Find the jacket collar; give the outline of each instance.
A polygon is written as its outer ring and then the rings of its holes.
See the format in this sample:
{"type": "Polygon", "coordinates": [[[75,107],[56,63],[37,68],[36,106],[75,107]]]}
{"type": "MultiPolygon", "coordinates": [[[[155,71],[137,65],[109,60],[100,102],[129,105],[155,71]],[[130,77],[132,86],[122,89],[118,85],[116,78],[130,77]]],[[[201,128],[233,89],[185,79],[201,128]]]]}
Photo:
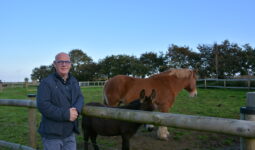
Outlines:
{"type": "Polygon", "coordinates": [[[57,79],[61,81],[62,84],[67,85],[65,84],[70,84],[70,81],[71,75],[72,74],[68,73],[68,79],[67,77],[66,82],[56,71],[54,74],[57,79]]]}

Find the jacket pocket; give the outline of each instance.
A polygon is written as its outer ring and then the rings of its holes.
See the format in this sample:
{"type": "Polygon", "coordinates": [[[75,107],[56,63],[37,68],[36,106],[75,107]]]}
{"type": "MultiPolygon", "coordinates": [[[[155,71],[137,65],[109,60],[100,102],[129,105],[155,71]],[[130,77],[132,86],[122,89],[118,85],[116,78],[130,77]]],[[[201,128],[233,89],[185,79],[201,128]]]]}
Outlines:
{"type": "Polygon", "coordinates": [[[43,125],[43,129],[45,134],[50,135],[62,136],[63,134],[63,123],[49,120],[47,120],[43,125]]]}

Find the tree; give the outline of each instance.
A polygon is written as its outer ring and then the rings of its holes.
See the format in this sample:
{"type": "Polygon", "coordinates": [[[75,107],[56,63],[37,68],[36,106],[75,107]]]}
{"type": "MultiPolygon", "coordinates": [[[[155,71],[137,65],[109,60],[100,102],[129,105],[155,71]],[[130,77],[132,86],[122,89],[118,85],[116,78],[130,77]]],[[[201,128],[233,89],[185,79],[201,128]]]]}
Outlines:
{"type": "Polygon", "coordinates": [[[28,82],[29,80],[29,78],[25,77],[24,80],[24,82],[28,82]]]}
{"type": "Polygon", "coordinates": [[[241,53],[241,49],[237,44],[233,43],[231,44],[227,39],[220,44],[215,43],[213,46],[212,52],[215,57],[214,61],[215,65],[215,69],[216,77],[219,78],[226,78],[233,77],[236,73],[240,72],[241,65],[240,62],[241,61],[239,55],[241,53]]]}
{"type": "Polygon", "coordinates": [[[158,65],[157,54],[152,52],[147,52],[143,54],[141,54],[139,61],[140,59],[141,64],[143,64],[146,70],[146,75],[148,76],[152,74],[156,74],[154,73],[158,72],[158,65]]]}
{"type": "Polygon", "coordinates": [[[135,66],[137,62],[138,62],[136,57],[132,56],[124,55],[111,55],[113,56],[108,56],[105,58],[101,60],[100,60],[98,64],[100,68],[100,71],[99,71],[101,75],[106,77],[107,78],[113,77],[113,76],[121,74],[124,75],[136,75],[137,72],[138,74],[137,70],[135,71],[132,69],[136,68],[135,66]]]}
{"type": "Polygon", "coordinates": [[[144,73],[146,74],[144,75],[150,76],[150,75],[158,73],[166,70],[167,68],[167,64],[165,55],[162,53],[161,52],[159,56],[157,55],[159,54],[151,52],[147,52],[143,54],[141,54],[139,61],[140,59],[141,64],[143,64],[145,69],[144,73]]]}
{"type": "Polygon", "coordinates": [[[158,72],[162,72],[168,70],[169,69],[168,58],[167,53],[165,54],[162,52],[161,51],[158,57],[158,72]]]}
{"type": "Polygon", "coordinates": [[[113,76],[112,69],[113,64],[114,66],[114,62],[115,60],[114,55],[110,56],[107,56],[103,59],[99,60],[98,64],[100,69],[99,72],[99,73],[102,77],[107,79],[113,76]]]}
{"type": "Polygon", "coordinates": [[[212,46],[206,45],[202,44],[204,45],[198,45],[197,49],[200,51],[200,64],[198,68],[199,74],[201,79],[202,78],[208,78],[212,77],[212,72],[214,72],[215,67],[214,69],[215,64],[214,66],[213,61],[214,57],[213,59],[212,48],[212,46]]]}
{"type": "Polygon", "coordinates": [[[81,73],[82,73],[82,77],[81,78],[85,79],[82,81],[92,81],[101,80],[102,78],[101,79],[99,73],[98,75],[98,70],[99,68],[97,64],[92,62],[92,63],[84,65],[83,65],[79,68],[81,73]]]}
{"type": "Polygon", "coordinates": [[[171,67],[176,68],[197,68],[199,61],[200,58],[198,53],[194,52],[191,51],[189,47],[179,47],[176,45],[171,45],[168,49],[168,54],[167,54],[169,58],[170,64],[171,67]]]}
{"type": "Polygon", "coordinates": [[[239,57],[241,57],[240,62],[242,67],[240,71],[240,74],[243,75],[248,75],[246,74],[253,75],[255,72],[255,49],[250,46],[249,44],[246,44],[243,46],[243,50],[239,57]]]}
{"type": "Polygon", "coordinates": [[[48,66],[43,65],[38,68],[37,67],[32,70],[31,78],[32,80],[41,81],[41,79],[46,77],[50,74],[54,72],[55,69],[54,69],[53,65],[50,65],[48,66]]]}
{"type": "Polygon", "coordinates": [[[202,75],[202,77],[225,78],[229,78],[239,74],[244,75],[242,74],[247,74],[248,70],[252,69],[249,69],[248,56],[252,56],[252,48],[247,45],[246,44],[245,50],[244,50],[235,43],[231,43],[227,40],[225,40],[220,44],[215,43],[212,45],[200,45],[199,44],[198,49],[200,52],[200,58],[201,62],[200,71],[201,69],[200,75],[202,75]]]}
{"type": "Polygon", "coordinates": [[[69,54],[72,64],[72,67],[70,71],[74,77],[76,77],[77,80],[82,81],[86,81],[88,80],[85,76],[87,70],[84,69],[86,65],[90,65],[93,64],[93,61],[91,57],[87,56],[88,55],[81,50],[79,49],[74,49],[70,51],[69,54]]]}
{"type": "Polygon", "coordinates": [[[148,70],[145,66],[141,61],[138,60],[140,59],[134,59],[131,63],[130,69],[132,73],[132,76],[140,78],[144,78],[146,75],[147,73],[148,75],[148,70]]]}

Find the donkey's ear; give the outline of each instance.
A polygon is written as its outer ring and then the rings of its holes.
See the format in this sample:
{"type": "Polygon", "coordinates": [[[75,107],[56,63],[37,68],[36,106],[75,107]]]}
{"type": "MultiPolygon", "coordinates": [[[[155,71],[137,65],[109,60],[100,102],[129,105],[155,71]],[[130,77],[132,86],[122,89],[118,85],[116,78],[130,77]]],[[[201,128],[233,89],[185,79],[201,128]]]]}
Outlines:
{"type": "Polygon", "coordinates": [[[140,99],[144,99],[145,95],[145,89],[142,89],[140,93],[140,99]]]}
{"type": "Polygon", "coordinates": [[[152,92],[150,96],[152,100],[155,99],[156,95],[156,90],[154,89],[152,89],[152,92]]]}

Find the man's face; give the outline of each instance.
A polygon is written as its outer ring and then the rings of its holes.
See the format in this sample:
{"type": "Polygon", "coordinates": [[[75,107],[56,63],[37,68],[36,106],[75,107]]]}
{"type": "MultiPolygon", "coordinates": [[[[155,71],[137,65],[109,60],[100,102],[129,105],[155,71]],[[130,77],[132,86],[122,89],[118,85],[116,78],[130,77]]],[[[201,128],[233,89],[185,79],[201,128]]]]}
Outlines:
{"type": "Polygon", "coordinates": [[[65,77],[67,76],[71,67],[70,57],[66,54],[60,54],[56,57],[58,58],[54,61],[54,66],[57,72],[60,76],[65,77]]]}

